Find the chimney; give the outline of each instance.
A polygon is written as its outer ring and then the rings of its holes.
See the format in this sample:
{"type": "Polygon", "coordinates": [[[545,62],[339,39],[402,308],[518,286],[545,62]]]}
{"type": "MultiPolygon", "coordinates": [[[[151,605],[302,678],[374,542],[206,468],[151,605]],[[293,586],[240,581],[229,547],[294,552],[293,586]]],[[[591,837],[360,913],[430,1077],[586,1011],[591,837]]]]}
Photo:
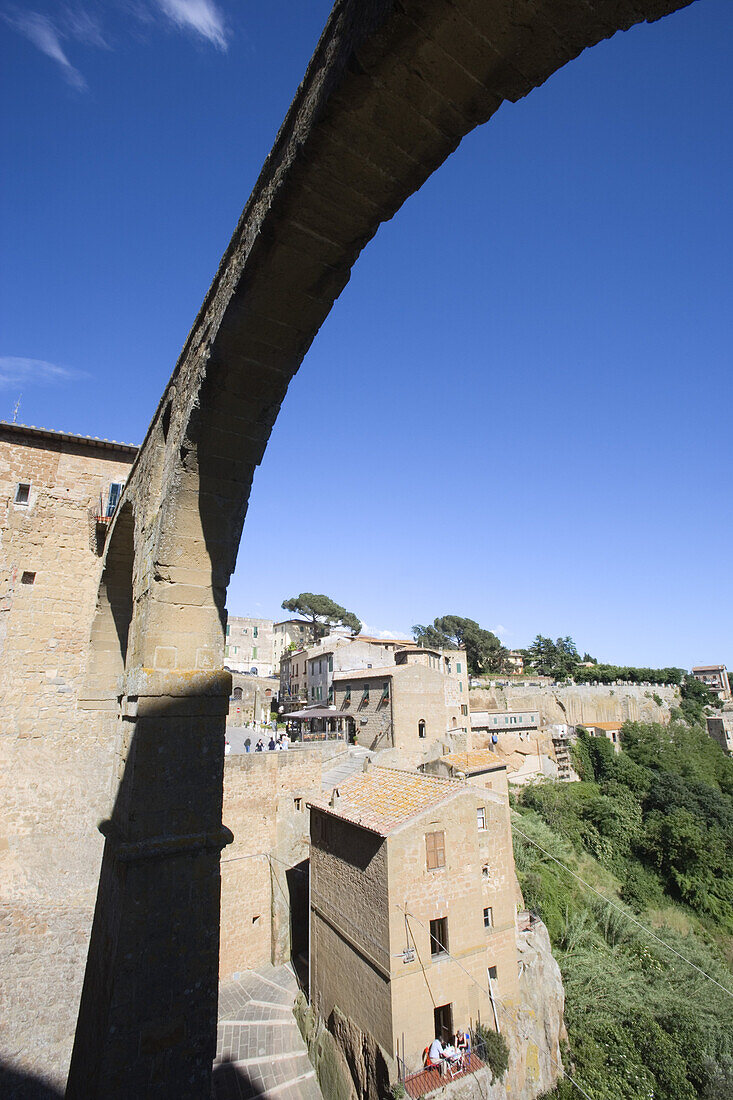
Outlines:
{"type": "Polygon", "coordinates": [[[364,760],[362,770],[364,773],[368,772],[371,766],[371,759],[368,755],[364,760]]]}
{"type": "Polygon", "coordinates": [[[332,793],[329,802],[329,806],[332,808],[336,808],[338,804],[340,797],[339,790],[336,786],[332,791],[332,793]]]}

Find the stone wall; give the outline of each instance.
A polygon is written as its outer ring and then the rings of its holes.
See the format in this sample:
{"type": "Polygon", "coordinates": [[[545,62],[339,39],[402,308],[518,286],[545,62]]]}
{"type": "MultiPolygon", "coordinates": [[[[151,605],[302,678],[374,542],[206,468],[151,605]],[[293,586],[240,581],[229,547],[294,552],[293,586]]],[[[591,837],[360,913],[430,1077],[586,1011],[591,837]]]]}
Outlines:
{"type": "Polygon", "coordinates": [[[64,1081],[75,1026],[103,842],[95,825],[108,813],[113,771],[113,748],[99,725],[88,726],[76,707],[84,688],[90,634],[101,570],[94,519],[101,495],[106,503],[110,483],[125,480],[136,449],[110,446],[0,426],[0,807],[0,938],[3,969],[0,998],[0,1056],[21,1067],[44,1071],[59,1085],[64,1081]],[[18,482],[31,483],[28,505],[13,504],[18,482]],[[23,573],[35,573],[34,584],[22,583],[23,573]]]}
{"type": "Polygon", "coordinates": [[[222,856],[220,976],[226,978],[239,971],[272,962],[279,964],[290,959],[290,920],[291,890],[297,895],[299,886],[307,889],[307,879],[299,870],[295,879],[287,874],[308,858],[309,817],[306,802],[309,796],[320,792],[322,755],[316,751],[292,749],[286,752],[251,753],[227,757],[225,761],[223,820],[235,837],[222,856]]]}
{"type": "Polygon", "coordinates": [[[628,685],[605,686],[582,685],[532,688],[519,684],[502,688],[476,689],[470,692],[471,710],[505,710],[539,709],[542,723],[567,723],[572,725],[596,722],[618,721],[669,722],[670,707],[679,705],[679,689],[675,687],[628,685]],[[655,701],[654,695],[662,700],[661,705],[655,701]]]}

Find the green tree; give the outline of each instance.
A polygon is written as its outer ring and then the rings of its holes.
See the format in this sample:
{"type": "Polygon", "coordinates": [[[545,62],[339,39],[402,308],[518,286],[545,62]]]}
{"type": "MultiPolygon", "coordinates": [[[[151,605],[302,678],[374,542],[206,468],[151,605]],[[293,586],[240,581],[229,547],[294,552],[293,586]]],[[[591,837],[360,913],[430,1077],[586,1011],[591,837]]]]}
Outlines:
{"type": "Polygon", "coordinates": [[[447,649],[465,649],[469,672],[475,675],[487,672],[499,672],[502,668],[508,652],[495,634],[479,625],[476,621],[454,615],[435,618],[433,623],[426,626],[419,625],[413,626],[413,636],[418,643],[430,648],[447,649]]]}
{"type": "Polygon", "coordinates": [[[354,613],[350,612],[326,595],[305,592],[296,597],[285,600],[282,604],[283,609],[299,614],[311,622],[314,640],[318,640],[326,635],[331,627],[341,625],[351,630],[354,635],[358,635],[362,629],[362,623],[354,613]]]}

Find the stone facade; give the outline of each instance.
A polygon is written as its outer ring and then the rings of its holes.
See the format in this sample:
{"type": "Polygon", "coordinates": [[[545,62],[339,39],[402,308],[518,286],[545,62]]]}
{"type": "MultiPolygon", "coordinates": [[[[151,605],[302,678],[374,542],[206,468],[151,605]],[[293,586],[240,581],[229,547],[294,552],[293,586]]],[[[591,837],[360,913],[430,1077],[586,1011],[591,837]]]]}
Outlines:
{"type": "Polygon", "coordinates": [[[462,782],[376,767],[342,785],[333,799],[314,802],[311,812],[311,989],[313,1006],[326,1021],[337,1007],[394,1058],[399,1053],[410,1069],[418,1067],[423,1049],[436,1034],[438,1008],[454,1028],[493,1018],[492,994],[508,1006],[516,1003],[518,987],[513,861],[505,798],[462,782]]]}
{"type": "Polygon", "coordinates": [[[97,524],[97,515],[106,516],[111,484],[125,482],[137,448],[4,423],[0,427],[0,754],[0,936],[3,947],[3,974],[0,1010],[0,1044],[20,1068],[55,1067],[61,1080],[69,1059],[103,844],[95,824],[107,814],[113,770],[112,746],[86,725],[76,706],[84,693],[89,641],[101,569],[100,549],[107,523],[97,524]],[[19,484],[28,486],[27,501],[16,504],[19,484]]]}
{"type": "Polygon", "coordinates": [[[414,755],[414,763],[421,759],[429,745],[438,740],[445,740],[450,732],[467,734],[469,729],[468,699],[469,695],[466,659],[464,651],[431,651],[416,647],[395,653],[396,664],[333,674],[333,702],[337,713],[351,714],[356,742],[372,750],[395,748],[414,755]]]}
{"type": "Polygon", "coordinates": [[[220,977],[227,978],[239,971],[272,962],[277,965],[289,961],[291,952],[290,909],[303,940],[295,945],[301,952],[307,948],[307,863],[309,855],[309,817],[305,800],[320,794],[322,755],[318,750],[291,750],[287,752],[251,753],[227,757],[224,772],[223,820],[235,837],[222,858],[220,977]]]}
{"type": "Polygon", "coordinates": [[[724,664],[708,666],[694,666],[691,672],[695,678],[703,683],[723,700],[731,700],[731,690],[728,672],[724,664]]]}
{"type": "Polygon", "coordinates": [[[271,708],[277,696],[278,683],[275,679],[232,673],[232,694],[230,698],[227,722],[228,726],[239,726],[270,723],[272,717],[271,708]]]}
{"type": "Polygon", "coordinates": [[[733,707],[729,706],[712,716],[706,718],[707,729],[708,735],[718,743],[727,755],[733,755],[733,707]]]}
{"type": "Polygon", "coordinates": [[[225,663],[227,668],[234,672],[247,672],[269,678],[276,669],[274,662],[274,624],[272,620],[228,615],[226,628],[225,663]]]}

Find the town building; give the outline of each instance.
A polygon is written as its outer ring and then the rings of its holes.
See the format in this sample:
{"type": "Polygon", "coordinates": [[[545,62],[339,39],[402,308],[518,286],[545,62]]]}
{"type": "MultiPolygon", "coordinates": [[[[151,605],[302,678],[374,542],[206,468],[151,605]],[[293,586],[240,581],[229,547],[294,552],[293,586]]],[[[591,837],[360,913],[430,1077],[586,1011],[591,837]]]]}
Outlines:
{"type": "Polygon", "coordinates": [[[347,637],[332,634],[308,650],[306,657],[306,694],[309,703],[333,702],[333,675],[345,671],[366,669],[395,663],[397,653],[405,649],[417,649],[416,643],[407,640],[383,639],[362,635],[347,637]]]}
{"type": "Polygon", "coordinates": [[[520,711],[472,711],[471,716],[471,729],[477,734],[498,734],[504,731],[517,732],[538,730],[540,723],[540,712],[536,710],[524,710],[520,711]]]}
{"type": "Polygon", "coordinates": [[[282,658],[289,650],[299,650],[313,643],[314,639],[314,628],[312,623],[306,620],[296,619],[289,619],[279,622],[275,622],[273,626],[272,661],[274,672],[278,672],[282,658]]]}
{"type": "Polygon", "coordinates": [[[504,660],[507,672],[517,675],[524,673],[524,657],[520,650],[510,650],[504,660]]]}
{"type": "MultiPolygon", "coordinates": [[[[136,446],[12,423],[0,423],[0,731],[0,938],[4,943],[2,1028],[7,1050],[42,1052],[44,1065],[66,1065],[76,1017],[98,880],[103,840],[95,824],[108,816],[110,783],[114,770],[114,735],[79,712],[98,706],[89,702],[88,657],[106,537],[137,450],[136,446]]],[[[117,521],[126,524],[132,540],[127,511],[117,521]]]]}
{"type": "Polygon", "coordinates": [[[232,671],[247,672],[257,676],[271,677],[276,669],[274,662],[274,624],[272,620],[257,618],[228,615],[226,631],[225,666],[232,671]]]}
{"type": "Polygon", "coordinates": [[[255,723],[261,725],[268,724],[272,719],[272,705],[276,703],[278,682],[272,678],[244,674],[233,672],[232,677],[232,693],[230,698],[227,725],[238,727],[251,725],[255,723]]]}
{"type": "Polygon", "coordinates": [[[693,667],[692,674],[695,678],[706,685],[709,689],[717,694],[722,699],[731,699],[731,690],[729,678],[725,664],[717,664],[719,665],[701,666],[693,667]]]}
{"type": "Polygon", "coordinates": [[[615,752],[621,752],[621,733],[623,722],[619,721],[616,722],[595,722],[587,724],[585,727],[592,736],[597,737],[605,737],[612,743],[615,752]]]}
{"type": "Polygon", "coordinates": [[[516,1000],[518,992],[515,903],[515,875],[505,797],[458,780],[371,766],[365,773],[352,777],[329,795],[311,801],[311,998],[314,1009],[326,1021],[336,1007],[364,1034],[374,1038],[390,1056],[400,1056],[408,1071],[419,1068],[423,1049],[437,1036],[444,1039],[480,1019],[491,1027],[516,1000]]]}
{"type": "Polygon", "coordinates": [[[733,755],[733,709],[726,709],[714,716],[706,718],[707,731],[709,736],[718,743],[728,756],[733,755]]]}
{"type": "Polygon", "coordinates": [[[428,745],[449,735],[467,738],[469,734],[468,676],[465,651],[441,651],[415,647],[394,652],[395,664],[333,673],[333,704],[336,711],[351,718],[353,736],[357,743],[372,750],[395,748],[412,755],[409,762],[415,764],[422,758],[428,745]]]}

